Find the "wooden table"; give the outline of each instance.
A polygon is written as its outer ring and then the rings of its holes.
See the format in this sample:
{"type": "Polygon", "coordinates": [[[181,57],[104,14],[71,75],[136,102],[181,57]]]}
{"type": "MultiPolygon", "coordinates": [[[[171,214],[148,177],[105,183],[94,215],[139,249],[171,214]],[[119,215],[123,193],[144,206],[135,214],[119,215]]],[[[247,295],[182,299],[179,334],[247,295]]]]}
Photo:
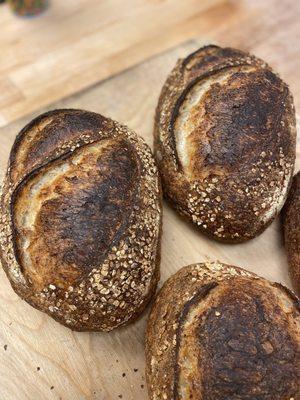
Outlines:
{"type": "MultiPolygon", "coordinates": [[[[300,110],[300,59],[298,55],[300,43],[300,2],[296,0],[201,1],[197,0],[76,0],[53,0],[51,8],[42,16],[36,19],[24,20],[12,16],[4,5],[0,6],[1,35],[0,40],[0,175],[3,174],[9,151],[17,132],[32,118],[45,110],[62,107],[83,108],[102,113],[127,124],[138,132],[151,146],[154,110],[162,83],[178,57],[184,56],[204,43],[212,42],[248,50],[268,61],[290,85],[297,106],[300,110]]],[[[145,322],[148,311],[137,323],[109,334],[91,333],[73,333],[19,299],[13,292],[2,270],[0,270],[0,400],[72,400],[99,399],[147,400],[145,384],[143,342],[145,322]]],[[[183,265],[206,260],[217,260],[242,266],[273,280],[279,280],[290,287],[279,221],[275,221],[260,237],[242,245],[222,245],[207,239],[165,205],[164,210],[164,230],[162,244],[161,283],[183,265]]],[[[297,170],[300,166],[300,146],[298,145],[297,170]]]]}

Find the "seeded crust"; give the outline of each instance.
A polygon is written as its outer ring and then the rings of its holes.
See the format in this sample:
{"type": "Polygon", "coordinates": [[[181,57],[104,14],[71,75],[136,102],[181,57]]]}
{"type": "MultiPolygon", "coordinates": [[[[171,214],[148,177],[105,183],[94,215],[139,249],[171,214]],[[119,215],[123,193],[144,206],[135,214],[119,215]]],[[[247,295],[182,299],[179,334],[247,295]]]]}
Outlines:
{"type": "Polygon", "coordinates": [[[291,181],[295,160],[296,138],[295,112],[292,97],[287,86],[271,69],[265,62],[242,51],[210,45],[202,48],[184,59],[179,60],[165,83],[160,96],[156,112],[154,132],[154,149],[162,180],[164,195],[178,212],[196,225],[202,232],[219,241],[233,243],[242,242],[258,235],[270,224],[283,206],[291,181]]]}
{"type": "Polygon", "coordinates": [[[300,400],[300,302],[294,294],[282,285],[270,282],[249,272],[239,268],[215,262],[211,263],[190,265],[181,269],[166,282],[157,296],[149,317],[146,334],[146,375],[150,400],[226,400],[230,399],[243,400],[300,400]]]}
{"type": "Polygon", "coordinates": [[[19,133],[12,148],[1,197],[0,244],[1,262],[13,288],[20,297],[36,308],[48,314],[63,325],[78,331],[109,331],[134,320],[140,315],[155,292],[159,277],[161,225],[162,210],[160,182],[154,159],[149,148],[144,141],[128,128],[98,114],[80,110],[53,110],[36,118],[19,133]]]}
{"type": "Polygon", "coordinates": [[[283,223],[285,246],[290,266],[290,274],[292,279],[293,285],[299,296],[300,293],[300,170],[293,179],[292,186],[290,191],[282,213],[283,215],[283,223]]]}

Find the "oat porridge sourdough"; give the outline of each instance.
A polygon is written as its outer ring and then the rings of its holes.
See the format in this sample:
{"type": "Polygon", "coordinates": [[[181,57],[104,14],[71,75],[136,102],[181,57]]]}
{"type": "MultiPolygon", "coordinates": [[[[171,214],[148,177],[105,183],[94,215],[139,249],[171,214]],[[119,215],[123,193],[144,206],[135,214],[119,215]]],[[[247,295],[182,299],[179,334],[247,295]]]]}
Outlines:
{"type": "Polygon", "coordinates": [[[155,153],[161,173],[164,195],[178,212],[199,227],[202,232],[217,240],[225,242],[241,242],[259,235],[271,222],[283,206],[291,181],[294,166],[296,142],[295,113],[292,96],[288,87],[266,63],[259,59],[242,51],[210,45],[200,49],[186,58],[179,60],[163,87],[157,107],[154,134],[155,153]]]}
{"type": "Polygon", "coordinates": [[[159,279],[161,220],[161,189],[156,165],[150,150],[143,140],[125,126],[95,113],[78,110],[55,110],[40,116],[27,125],[18,135],[12,148],[1,196],[1,262],[13,288],[19,296],[38,309],[45,312],[59,322],[75,330],[108,331],[130,322],[139,316],[154,293],[159,279]]]}
{"type": "Polygon", "coordinates": [[[146,374],[150,400],[239,400],[300,400],[300,301],[291,291],[280,284],[271,282],[245,270],[216,262],[212,263],[190,265],[181,269],[166,282],[157,297],[149,317],[146,336],[146,374]]]}

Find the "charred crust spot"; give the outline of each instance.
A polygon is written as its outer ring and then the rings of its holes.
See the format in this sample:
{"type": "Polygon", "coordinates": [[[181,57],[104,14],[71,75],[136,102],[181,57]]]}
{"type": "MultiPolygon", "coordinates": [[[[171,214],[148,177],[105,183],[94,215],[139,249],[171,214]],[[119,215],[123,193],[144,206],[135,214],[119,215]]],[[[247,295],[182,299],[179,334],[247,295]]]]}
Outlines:
{"type": "MultiPolygon", "coordinates": [[[[229,71],[233,69],[235,65],[226,65],[215,69],[211,71],[205,72],[189,82],[188,82],[186,86],[178,98],[172,110],[170,121],[169,129],[169,133],[171,140],[172,147],[176,158],[179,169],[182,170],[182,167],[178,156],[175,137],[174,132],[174,127],[179,114],[179,111],[187,95],[191,90],[194,87],[198,84],[205,81],[207,79],[211,78],[220,73],[224,73],[229,70],[229,71]]],[[[239,67],[247,66],[247,63],[239,64],[239,67]]],[[[234,104],[230,96],[226,97],[234,104]]],[[[206,114],[210,115],[210,110],[206,110],[206,114]]],[[[217,99],[213,102],[217,104],[217,99]]],[[[199,123],[195,120],[195,124],[199,123]]],[[[213,124],[217,126],[217,122],[213,124]]],[[[238,106],[233,105],[234,108],[238,106]]]]}
{"type": "MultiPolygon", "coordinates": [[[[35,268],[39,269],[39,278],[43,278],[43,287],[49,281],[61,286],[68,277],[67,284],[71,284],[73,279],[81,276],[101,264],[110,248],[119,241],[135,203],[136,189],[139,184],[139,162],[130,144],[124,140],[116,140],[101,154],[91,168],[86,168],[90,161],[88,154],[85,158],[83,166],[74,167],[71,177],[61,177],[53,189],[54,196],[48,200],[43,201],[36,217],[35,228],[35,235],[30,246],[33,261],[35,268]],[[51,264],[51,271],[45,266],[51,264]]],[[[29,272],[23,267],[23,271],[25,275],[29,272]]],[[[44,191],[41,195],[50,193],[44,191]]],[[[17,194],[22,197],[22,192],[17,194]]],[[[32,275],[30,280],[34,282],[32,275]]]]}
{"type": "Polygon", "coordinates": [[[281,83],[277,78],[277,85],[274,84],[275,75],[266,70],[266,71],[245,74],[243,73],[236,73],[230,79],[226,88],[222,89],[217,86],[213,87],[209,95],[205,106],[207,115],[211,120],[212,128],[209,129],[208,134],[211,150],[205,157],[205,164],[210,164],[222,166],[241,166],[250,164],[253,154],[254,160],[260,152],[270,147],[276,148],[278,137],[270,132],[276,132],[283,111],[282,104],[286,99],[287,91],[282,92],[281,83]]]}
{"type": "MultiPolygon", "coordinates": [[[[213,85],[205,97],[203,106],[205,110],[206,120],[197,120],[197,114],[194,121],[195,127],[189,138],[194,150],[190,156],[191,162],[191,168],[194,172],[194,176],[201,173],[203,166],[216,166],[233,168],[247,166],[255,162],[258,154],[265,150],[278,147],[278,135],[271,134],[281,128],[279,124],[284,110],[282,106],[288,95],[288,89],[284,86],[279,78],[269,70],[260,70],[253,72],[237,72],[231,75],[226,85],[222,86],[218,84],[213,85]],[[204,132],[208,136],[209,146],[203,148],[202,144],[204,132]],[[203,158],[203,163],[198,161],[203,158]]],[[[175,142],[174,124],[178,116],[179,109],[187,94],[196,84],[214,74],[210,73],[199,77],[189,84],[180,97],[172,113],[171,122],[172,136],[175,142]]],[[[283,147],[287,147],[287,142],[283,136],[279,144],[283,147]]],[[[224,67],[221,71],[233,69],[231,67],[224,67]]]]}
{"type": "Polygon", "coordinates": [[[124,144],[117,149],[113,149],[99,159],[97,163],[97,173],[86,177],[91,180],[87,186],[84,178],[72,177],[73,189],[71,193],[62,193],[61,197],[48,202],[44,205],[39,215],[38,226],[42,235],[46,238],[46,244],[48,248],[55,248],[57,252],[56,256],[62,255],[64,263],[77,265],[81,268],[92,268],[100,264],[107,251],[119,238],[121,233],[120,229],[129,217],[134,202],[135,188],[138,184],[136,177],[138,173],[138,166],[133,152],[124,144]]]}
{"type": "Polygon", "coordinates": [[[288,399],[298,393],[298,378],[300,357],[295,338],[290,335],[288,328],[288,320],[286,314],[282,311],[269,291],[250,283],[241,281],[240,283],[235,282],[234,290],[228,287],[219,301],[218,308],[220,316],[216,318],[214,309],[209,310],[202,320],[197,332],[200,352],[199,361],[199,367],[206,371],[203,377],[203,398],[210,400],[216,399],[225,400],[229,398],[248,400],[255,400],[259,398],[274,400],[288,399]]]}

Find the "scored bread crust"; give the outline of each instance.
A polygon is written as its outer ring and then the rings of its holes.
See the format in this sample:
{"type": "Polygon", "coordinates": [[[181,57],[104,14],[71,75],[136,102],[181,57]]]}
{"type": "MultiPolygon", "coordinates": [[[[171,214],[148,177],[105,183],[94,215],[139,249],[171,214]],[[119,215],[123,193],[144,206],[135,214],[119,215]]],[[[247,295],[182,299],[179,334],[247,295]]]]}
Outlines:
{"type": "Polygon", "coordinates": [[[15,292],[30,304],[73,330],[109,331],[134,320],[140,315],[155,292],[159,278],[160,248],[162,221],[162,196],[158,172],[151,151],[144,141],[128,128],[110,119],[98,114],[81,110],[63,109],[46,113],[33,120],[19,133],[12,148],[3,185],[1,198],[0,243],[0,254],[2,265],[15,292]]]}
{"type": "Polygon", "coordinates": [[[290,267],[290,273],[293,284],[295,289],[299,296],[300,292],[300,171],[294,176],[291,188],[289,192],[288,197],[282,212],[283,218],[283,222],[284,236],[285,246],[290,267]]]}
{"type": "Polygon", "coordinates": [[[292,97],[287,86],[271,69],[265,62],[242,51],[210,45],[200,49],[186,58],[179,60],[163,86],[156,112],[154,131],[154,150],[161,175],[164,195],[178,212],[199,227],[202,232],[219,241],[233,243],[248,240],[260,234],[272,221],[283,206],[291,181],[295,161],[296,133],[295,111],[292,97]]]}
{"type": "Polygon", "coordinates": [[[300,302],[292,292],[280,284],[270,282],[250,272],[236,267],[214,262],[215,263],[195,264],[182,268],[166,282],[158,294],[151,311],[146,330],[146,375],[150,400],[196,400],[231,399],[251,400],[258,399],[273,400],[300,399],[299,379],[300,369],[300,302]]]}

